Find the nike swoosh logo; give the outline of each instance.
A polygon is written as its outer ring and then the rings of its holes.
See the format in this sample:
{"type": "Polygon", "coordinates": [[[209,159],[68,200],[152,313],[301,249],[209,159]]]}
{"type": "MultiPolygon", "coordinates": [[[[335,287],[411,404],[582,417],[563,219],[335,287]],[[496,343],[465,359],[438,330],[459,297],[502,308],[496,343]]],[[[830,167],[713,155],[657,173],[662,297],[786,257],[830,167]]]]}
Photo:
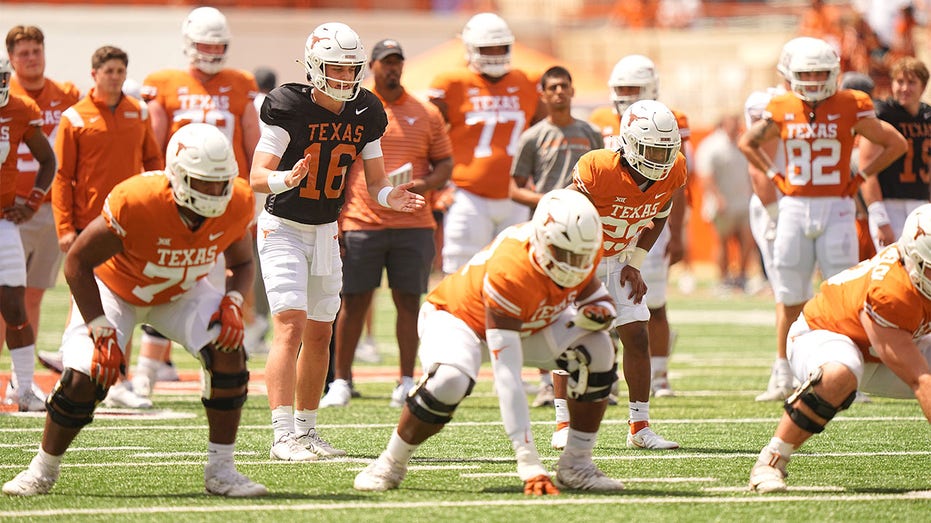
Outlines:
{"type": "Polygon", "coordinates": [[[655,195],[655,199],[659,199],[660,198],[666,194],[666,192],[662,192],[655,195]]]}
{"type": "Polygon", "coordinates": [[[61,102],[60,100],[54,100],[56,101],[51,101],[49,104],[50,107],[54,107],[58,106],[61,102]]]}
{"type": "Polygon", "coordinates": [[[303,423],[307,421],[308,420],[295,416],[295,421],[297,421],[303,423]]]}
{"type": "Polygon", "coordinates": [[[506,89],[508,93],[514,93],[520,90],[520,88],[516,86],[511,86],[506,89]]]}
{"type": "Polygon", "coordinates": [[[827,117],[828,121],[834,121],[840,118],[841,115],[839,114],[828,114],[827,117]]]}
{"type": "Polygon", "coordinates": [[[364,112],[369,108],[367,107],[361,107],[363,108],[358,108],[355,110],[355,114],[358,115],[362,114],[364,112]]]}
{"type": "Polygon", "coordinates": [[[6,117],[8,118],[0,118],[0,123],[5,123],[10,121],[14,118],[10,117],[6,117]]]}
{"type": "Polygon", "coordinates": [[[219,231],[221,232],[213,233],[209,234],[208,237],[210,241],[214,241],[220,237],[224,234],[224,231],[219,231]]]}
{"type": "Polygon", "coordinates": [[[100,119],[100,117],[98,116],[94,117],[89,118],[89,123],[93,123],[100,119]]]}
{"type": "Polygon", "coordinates": [[[219,92],[222,93],[226,93],[232,90],[232,87],[230,86],[223,86],[219,87],[219,92]]]}

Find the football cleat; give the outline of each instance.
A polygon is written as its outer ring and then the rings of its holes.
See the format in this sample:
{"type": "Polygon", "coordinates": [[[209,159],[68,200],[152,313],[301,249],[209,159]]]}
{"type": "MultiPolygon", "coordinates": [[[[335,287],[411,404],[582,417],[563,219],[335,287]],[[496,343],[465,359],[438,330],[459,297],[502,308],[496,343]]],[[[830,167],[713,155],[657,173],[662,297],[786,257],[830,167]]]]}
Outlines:
{"type": "Polygon", "coordinates": [[[364,337],[366,338],[361,339],[356,348],[354,355],[354,361],[364,363],[376,364],[381,362],[381,357],[378,351],[377,345],[375,341],[371,336],[364,337]]]}
{"type": "Polygon", "coordinates": [[[767,463],[758,461],[751,470],[749,485],[750,490],[760,493],[783,492],[787,490],[785,479],[788,476],[785,470],[786,460],[779,459],[775,467],[767,463]]]}
{"type": "Polygon", "coordinates": [[[651,393],[655,398],[672,397],[675,395],[669,384],[669,379],[665,376],[655,376],[651,382],[651,393]]]}
{"type": "Polygon", "coordinates": [[[538,389],[537,394],[532,403],[531,406],[535,408],[548,406],[552,406],[555,398],[554,393],[553,385],[549,384],[541,383],[538,389]]]}
{"type": "Polygon", "coordinates": [[[31,388],[21,393],[14,387],[13,380],[16,376],[13,376],[7,386],[3,403],[6,405],[17,405],[19,412],[42,412],[46,411],[45,401],[47,396],[36,383],[33,383],[31,388]]]}
{"type": "Polygon", "coordinates": [[[318,455],[310,451],[302,445],[298,443],[293,434],[288,434],[283,436],[276,442],[272,446],[269,454],[271,459],[283,461],[317,461],[318,455]]]}
{"type": "Polygon", "coordinates": [[[623,490],[624,486],[621,481],[609,477],[590,460],[580,464],[574,464],[562,463],[566,460],[564,454],[557,463],[554,484],[561,489],[568,489],[606,492],[623,490]]]}
{"type": "Polygon", "coordinates": [[[114,408],[149,409],[153,407],[153,403],[149,398],[136,394],[131,387],[131,384],[127,381],[122,381],[109,389],[107,395],[102,403],[105,407],[114,408]]]}
{"type": "Polygon", "coordinates": [[[385,491],[397,488],[403,480],[407,471],[407,466],[394,460],[385,453],[382,453],[376,460],[371,463],[356,476],[354,480],[354,489],[362,491],[385,491]]]}
{"type": "Polygon", "coordinates": [[[627,433],[627,447],[633,449],[656,450],[670,450],[679,448],[679,444],[675,442],[666,440],[661,436],[657,434],[648,426],[643,428],[635,434],[627,433]]]}
{"type": "Polygon", "coordinates": [[[338,407],[348,407],[352,394],[351,388],[346,380],[338,379],[331,382],[327,394],[321,400],[319,404],[319,408],[338,407]]]}
{"type": "Polygon", "coordinates": [[[16,477],[4,484],[2,488],[2,493],[13,496],[31,496],[49,493],[57,479],[57,473],[53,475],[43,475],[36,472],[31,468],[27,468],[19,473],[16,477]]]}
{"type": "Polygon", "coordinates": [[[205,480],[205,491],[211,494],[235,498],[256,497],[267,495],[269,490],[263,485],[255,482],[237,471],[232,462],[205,466],[204,476],[205,480]]]}
{"type": "Polygon", "coordinates": [[[410,392],[414,387],[414,382],[411,380],[406,380],[403,382],[398,384],[392,393],[389,406],[395,408],[402,408],[410,392]]]}
{"type": "Polygon", "coordinates": [[[339,449],[334,447],[328,442],[319,436],[316,429],[310,429],[307,433],[299,435],[295,439],[297,443],[308,451],[321,458],[341,457],[347,454],[345,450],[339,449]]]}

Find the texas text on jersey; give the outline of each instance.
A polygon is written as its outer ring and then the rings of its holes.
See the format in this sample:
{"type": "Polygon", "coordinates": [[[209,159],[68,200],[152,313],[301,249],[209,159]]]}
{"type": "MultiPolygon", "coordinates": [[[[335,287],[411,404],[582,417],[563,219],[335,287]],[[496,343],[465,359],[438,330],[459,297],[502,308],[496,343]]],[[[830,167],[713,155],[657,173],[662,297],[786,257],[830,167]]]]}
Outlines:
{"type": "Polygon", "coordinates": [[[913,116],[897,102],[891,99],[876,102],[876,113],[879,118],[892,124],[908,141],[908,151],[877,175],[884,199],[897,199],[928,200],[929,196],[928,186],[931,181],[931,106],[921,102],[917,115],[913,116]]]}
{"type": "Polygon", "coordinates": [[[619,254],[627,248],[666,206],[677,190],[685,185],[687,178],[685,157],[679,152],[675,163],[666,177],[651,184],[643,191],[630,174],[621,154],[607,149],[600,149],[588,153],[580,159],[573,172],[573,181],[580,191],[588,195],[598,211],[604,231],[603,253],[605,257],[611,257],[619,254]]]}
{"type": "Polygon", "coordinates": [[[208,275],[216,261],[216,257],[246,234],[254,214],[254,196],[247,182],[240,177],[234,180],[232,197],[224,213],[214,218],[208,218],[194,232],[181,220],[168,178],[163,171],[153,171],[132,177],[116,186],[106,200],[102,214],[112,232],[122,238],[123,250],[95,268],[95,274],[111,291],[133,305],[150,306],[166,303],[193,287],[198,280],[208,275]]]}
{"type": "Polygon", "coordinates": [[[538,267],[530,251],[530,236],[533,232],[533,224],[529,222],[508,228],[499,235],[493,243],[475,255],[463,269],[446,277],[425,299],[441,310],[445,310],[463,321],[481,338],[485,337],[485,321],[486,307],[495,310],[506,316],[522,320],[522,336],[530,335],[553,323],[562,311],[569,307],[594,276],[600,257],[595,257],[591,274],[575,287],[565,288],[558,285],[538,267]]]}
{"type": "Polygon", "coordinates": [[[314,103],[311,97],[311,86],[293,83],[283,85],[270,93],[262,107],[260,117],[263,123],[287,130],[290,140],[278,166],[277,170],[290,170],[298,160],[309,154],[311,158],[309,173],[300,185],[282,193],[268,195],[264,208],[275,216],[305,224],[322,224],[336,221],[344,200],[344,189],[349,168],[366,144],[381,138],[387,126],[387,118],[381,101],[368,90],[360,88],[359,95],[353,100],[346,102],[340,114],[334,113],[314,103]]]}

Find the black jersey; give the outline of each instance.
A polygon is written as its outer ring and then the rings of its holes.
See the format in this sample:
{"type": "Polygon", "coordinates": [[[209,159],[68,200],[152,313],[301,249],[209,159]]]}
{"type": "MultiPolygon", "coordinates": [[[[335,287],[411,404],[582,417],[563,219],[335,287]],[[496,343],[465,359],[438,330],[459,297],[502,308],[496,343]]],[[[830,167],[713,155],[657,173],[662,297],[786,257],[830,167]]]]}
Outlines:
{"type": "Polygon", "coordinates": [[[893,125],[906,139],[908,143],[907,152],[878,174],[883,199],[908,199],[929,201],[929,182],[931,182],[931,106],[921,102],[917,115],[913,116],[893,99],[876,102],[877,117],[893,125]]]}
{"type": "Polygon", "coordinates": [[[282,128],[288,132],[291,139],[276,169],[286,171],[307,154],[311,156],[309,173],[300,185],[282,193],[268,195],[264,208],[273,215],[304,224],[321,224],[336,221],[343,203],[348,170],[365,145],[380,138],[386,129],[387,119],[382,103],[374,94],[363,88],[355,99],[345,103],[341,114],[335,114],[317,105],[311,98],[311,86],[289,82],[269,93],[260,110],[260,118],[265,124],[282,128]]]}

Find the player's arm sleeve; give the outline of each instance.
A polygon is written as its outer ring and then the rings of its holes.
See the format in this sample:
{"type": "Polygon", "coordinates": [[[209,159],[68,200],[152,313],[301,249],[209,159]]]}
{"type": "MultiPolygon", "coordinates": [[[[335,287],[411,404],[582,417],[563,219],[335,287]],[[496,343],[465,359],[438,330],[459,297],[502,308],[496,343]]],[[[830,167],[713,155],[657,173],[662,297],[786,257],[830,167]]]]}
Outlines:
{"type": "Polygon", "coordinates": [[[77,158],[77,130],[70,121],[68,111],[61,120],[57,131],[54,149],[58,162],[58,170],[52,184],[52,195],[51,200],[56,229],[58,236],[75,232],[73,211],[74,201],[73,185],[76,176],[77,158]]]}

